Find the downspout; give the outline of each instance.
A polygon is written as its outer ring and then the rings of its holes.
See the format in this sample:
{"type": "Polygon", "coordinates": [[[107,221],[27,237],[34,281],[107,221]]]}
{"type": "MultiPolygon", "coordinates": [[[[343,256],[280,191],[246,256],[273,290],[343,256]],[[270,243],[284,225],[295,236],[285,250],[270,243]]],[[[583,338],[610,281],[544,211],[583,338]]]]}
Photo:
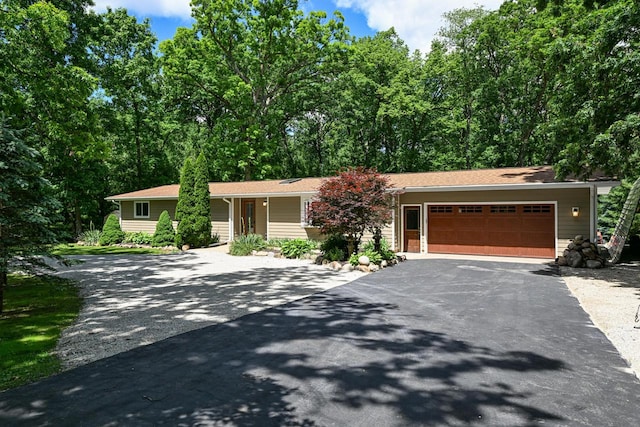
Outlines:
{"type": "Polygon", "coordinates": [[[597,221],[597,191],[595,186],[591,185],[589,188],[590,192],[590,241],[594,242],[596,241],[597,221]]]}
{"type": "Polygon", "coordinates": [[[233,197],[230,201],[226,198],[221,199],[229,205],[228,210],[228,238],[227,243],[233,240],[233,227],[234,229],[233,218],[234,214],[233,209],[233,197]]]}
{"type": "Polygon", "coordinates": [[[268,196],[266,199],[267,203],[266,208],[267,212],[266,213],[267,218],[266,231],[266,239],[269,240],[270,236],[270,199],[268,196]]]}

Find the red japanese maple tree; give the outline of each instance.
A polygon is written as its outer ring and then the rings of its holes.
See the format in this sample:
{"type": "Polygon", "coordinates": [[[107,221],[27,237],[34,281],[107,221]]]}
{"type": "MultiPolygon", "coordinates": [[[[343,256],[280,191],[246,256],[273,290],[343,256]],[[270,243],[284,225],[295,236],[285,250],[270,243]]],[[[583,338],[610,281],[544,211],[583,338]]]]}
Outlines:
{"type": "Polygon", "coordinates": [[[387,177],[379,173],[375,170],[360,167],[342,170],[337,176],[324,180],[318,191],[316,199],[311,203],[308,215],[309,222],[314,226],[318,226],[323,234],[342,234],[347,239],[349,254],[353,254],[358,247],[365,231],[375,233],[391,222],[392,216],[393,196],[390,191],[392,187],[387,177]]]}

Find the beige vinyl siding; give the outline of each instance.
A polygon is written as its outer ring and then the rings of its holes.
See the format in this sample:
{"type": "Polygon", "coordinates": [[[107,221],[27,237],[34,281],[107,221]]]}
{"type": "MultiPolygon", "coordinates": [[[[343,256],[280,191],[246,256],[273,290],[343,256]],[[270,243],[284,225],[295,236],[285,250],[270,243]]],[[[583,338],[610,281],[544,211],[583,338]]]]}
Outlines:
{"type": "MultiPolygon", "coordinates": [[[[133,211],[134,201],[121,201],[121,227],[123,231],[134,232],[140,231],[154,234],[157,222],[162,211],[167,210],[173,221],[172,222],[175,230],[178,224],[174,219],[177,200],[149,200],[150,213],[149,218],[134,218],[133,211]]],[[[217,233],[220,237],[220,241],[224,242],[229,240],[228,213],[228,204],[219,198],[211,200],[212,233],[217,233]]],[[[138,200],[142,202],[148,200],[138,200]]]]}
{"type": "MultiPolygon", "coordinates": [[[[121,227],[123,231],[130,232],[145,232],[151,234],[155,232],[157,222],[162,211],[167,210],[171,218],[174,219],[177,200],[147,200],[141,199],[135,201],[144,201],[149,203],[149,218],[134,218],[134,201],[124,201],[120,202],[121,220],[121,227]]],[[[177,224],[174,220],[174,229],[177,224]]]]}
{"type": "MultiPolygon", "coordinates": [[[[557,202],[557,233],[558,251],[561,252],[566,246],[566,242],[578,235],[590,236],[590,192],[588,188],[581,188],[577,189],[517,190],[482,191],[474,192],[446,192],[424,193],[405,193],[400,196],[400,204],[410,204],[421,205],[426,202],[458,203],[463,202],[475,203],[528,202],[557,202]],[[580,207],[580,216],[576,218],[572,216],[571,211],[572,207],[580,207]]],[[[425,232],[423,223],[422,224],[422,236],[425,232]]]]}
{"type": "Polygon", "coordinates": [[[269,238],[301,238],[305,239],[309,237],[307,233],[307,228],[301,226],[301,205],[300,197],[273,197],[269,199],[269,238]]]}
{"type": "Polygon", "coordinates": [[[144,219],[137,219],[133,220],[121,220],[121,229],[126,232],[145,232],[151,234],[155,232],[157,221],[152,221],[144,219]]]}
{"type": "Polygon", "coordinates": [[[263,206],[263,201],[267,199],[263,198],[256,198],[255,201],[255,233],[267,237],[267,210],[268,206],[263,206]]]}
{"type": "Polygon", "coordinates": [[[229,231],[229,204],[221,199],[211,199],[211,218],[212,234],[216,234],[220,237],[220,242],[226,242],[230,240],[229,231]]]}
{"type": "Polygon", "coordinates": [[[167,210],[171,218],[174,219],[177,200],[146,200],[142,199],[137,201],[149,202],[149,218],[138,219],[134,217],[134,201],[124,201],[120,202],[121,210],[121,218],[124,220],[149,221],[157,221],[162,211],[167,210]]]}

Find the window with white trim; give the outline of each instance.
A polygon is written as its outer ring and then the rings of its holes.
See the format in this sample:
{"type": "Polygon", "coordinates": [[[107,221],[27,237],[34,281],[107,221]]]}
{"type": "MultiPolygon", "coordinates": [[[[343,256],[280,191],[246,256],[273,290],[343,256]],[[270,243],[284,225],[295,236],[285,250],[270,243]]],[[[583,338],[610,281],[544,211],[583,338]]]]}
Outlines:
{"type": "Polygon", "coordinates": [[[149,218],[150,208],[150,202],[146,201],[135,201],[134,204],[134,218],[149,218]]]}

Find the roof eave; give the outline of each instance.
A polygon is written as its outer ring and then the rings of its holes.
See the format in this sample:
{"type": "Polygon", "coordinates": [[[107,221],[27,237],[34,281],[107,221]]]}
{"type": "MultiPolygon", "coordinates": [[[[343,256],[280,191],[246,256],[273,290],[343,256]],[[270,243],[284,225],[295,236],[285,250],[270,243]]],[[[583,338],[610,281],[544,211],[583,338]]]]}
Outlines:
{"type": "MultiPolygon", "coordinates": [[[[317,191],[298,191],[296,192],[261,193],[248,193],[226,194],[210,194],[210,198],[253,198],[276,197],[292,197],[306,195],[312,195],[317,193],[317,191]]],[[[178,200],[178,196],[127,196],[123,197],[113,196],[109,196],[104,200],[117,202],[118,201],[135,201],[158,200],[178,200]]]]}
{"type": "Polygon", "coordinates": [[[595,181],[591,182],[588,181],[584,182],[566,182],[544,183],[529,183],[507,184],[464,185],[454,186],[433,186],[405,187],[401,189],[405,192],[450,192],[473,191],[517,190],[529,190],[554,188],[559,189],[603,187],[613,187],[619,185],[620,181],[595,181]]]}

